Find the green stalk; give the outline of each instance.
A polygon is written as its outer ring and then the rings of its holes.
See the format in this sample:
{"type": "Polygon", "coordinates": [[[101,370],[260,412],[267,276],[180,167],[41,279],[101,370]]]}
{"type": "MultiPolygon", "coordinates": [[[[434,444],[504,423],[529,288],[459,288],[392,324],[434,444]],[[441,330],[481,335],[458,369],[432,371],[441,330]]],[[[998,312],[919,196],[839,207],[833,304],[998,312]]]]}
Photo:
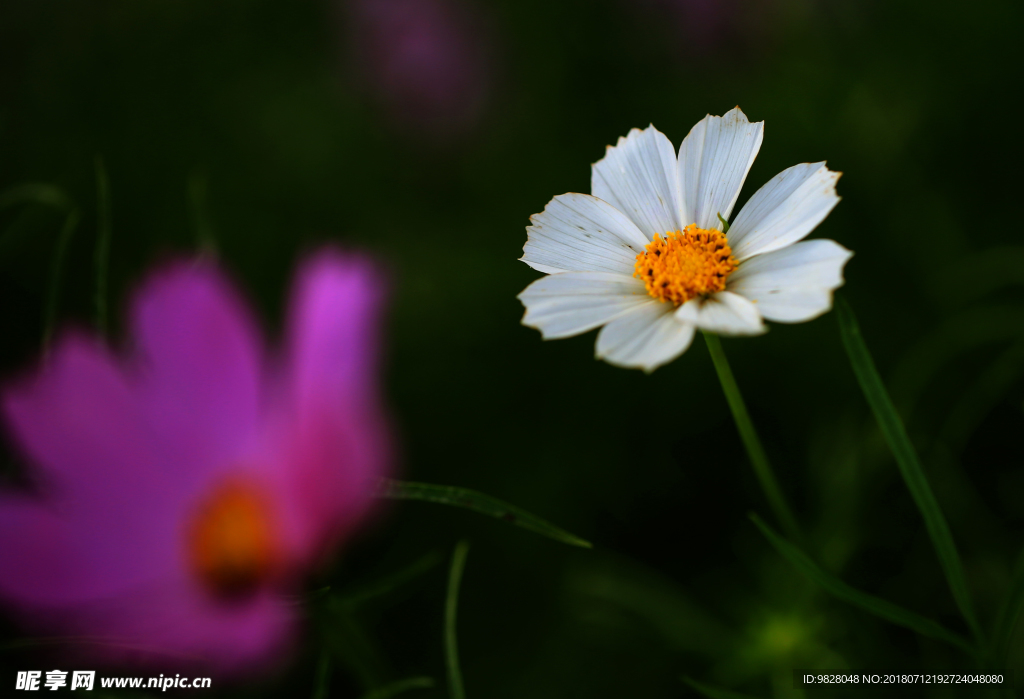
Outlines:
{"type": "Polygon", "coordinates": [[[704,337],[724,393],[744,446],[763,491],[776,517],[789,537],[797,541],[802,540],[799,526],[785,499],[746,407],[745,403],[736,382],[718,336],[705,331],[704,337]]]}
{"type": "Polygon", "coordinates": [[[312,694],[312,699],[328,699],[331,665],[330,653],[326,649],[321,652],[317,665],[314,683],[314,690],[312,694]]]}
{"type": "Polygon", "coordinates": [[[936,499],[901,419],[892,402],[862,336],[854,314],[843,298],[838,298],[836,307],[842,340],[861,389],[895,458],[899,470],[911,495],[921,514],[953,596],[956,603],[981,648],[985,647],[984,637],[976,617],[961,560],[947,522],[936,499]]]}
{"type": "Polygon", "coordinates": [[[468,541],[463,540],[458,543],[453,553],[449,577],[445,610],[445,650],[448,678],[450,699],[465,699],[465,695],[459,661],[456,626],[459,589],[469,547],[468,541]]]}
{"type": "Polygon", "coordinates": [[[73,208],[67,216],[55,246],[51,264],[49,284],[43,314],[43,330],[42,347],[44,355],[49,348],[55,327],[59,301],[63,269],[69,243],[77,227],[79,220],[79,211],[73,208]]]}
{"type": "Polygon", "coordinates": [[[97,191],[97,240],[94,259],[96,277],[95,298],[96,320],[97,330],[101,337],[106,337],[108,323],[107,300],[110,249],[112,233],[109,182],[106,169],[102,160],[97,156],[95,164],[97,191]]]}

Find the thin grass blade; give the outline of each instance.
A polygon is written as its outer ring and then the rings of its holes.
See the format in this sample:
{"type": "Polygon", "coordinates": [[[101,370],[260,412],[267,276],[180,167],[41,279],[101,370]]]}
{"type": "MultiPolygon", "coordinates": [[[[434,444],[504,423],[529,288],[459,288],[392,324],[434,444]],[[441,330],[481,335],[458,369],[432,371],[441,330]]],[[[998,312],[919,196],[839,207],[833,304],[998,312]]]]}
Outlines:
{"type": "Polygon", "coordinates": [[[449,575],[445,613],[445,629],[444,636],[445,652],[450,699],[465,699],[465,695],[458,654],[457,633],[457,611],[459,590],[469,547],[468,541],[462,540],[457,544],[453,553],[449,575]]]}
{"type": "Polygon", "coordinates": [[[340,593],[341,597],[350,608],[355,608],[370,600],[386,595],[400,588],[434,568],[441,560],[442,556],[437,552],[431,552],[421,557],[406,567],[371,583],[359,587],[352,590],[340,593]]]}
{"type": "Polygon", "coordinates": [[[920,512],[957,605],[979,643],[984,646],[984,638],[977,620],[965,577],[962,563],[947,522],[941,510],[906,432],[903,423],[892,402],[863,339],[854,314],[844,299],[839,298],[836,305],[842,340],[861,388],[895,457],[899,470],[920,512]]]}
{"type": "Polygon", "coordinates": [[[362,686],[363,691],[373,691],[387,684],[390,679],[387,664],[380,652],[353,617],[352,611],[344,600],[335,595],[330,595],[314,606],[322,637],[334,655],[358,680],[362,686]]]}
{"type": "Polygon", "coordinates": [[[437,485],[389,479],[384,479],[378,492],[379,496],[391,499],[418,500],[465,508],[498,519],[570,545],[586,548],[592,548],[592,543],[569,533],[522,509],[485,494],[461,487],[437,485]]]}
{"type": "Polygon", "coordinates": [[[798,570],[833,596],[890,622],[910,629],[922,635],[949,643],[973,655],[977,650],[965,639],[932,620],[887,601],[853,588],[821,568],[797,547],[775,532],[755,514],[751,514],[750,518],[778,552],[798,570]]]}
{"type": "Polygon", "coordinates": [[[1009,655],[1016,628],[1024,611],[1024,554],[1022,554],[1017,564],[1008,594],[997,617],[997,621],[993,636],[994,660],[1004,668],[1011,666],[1009,655]]]}

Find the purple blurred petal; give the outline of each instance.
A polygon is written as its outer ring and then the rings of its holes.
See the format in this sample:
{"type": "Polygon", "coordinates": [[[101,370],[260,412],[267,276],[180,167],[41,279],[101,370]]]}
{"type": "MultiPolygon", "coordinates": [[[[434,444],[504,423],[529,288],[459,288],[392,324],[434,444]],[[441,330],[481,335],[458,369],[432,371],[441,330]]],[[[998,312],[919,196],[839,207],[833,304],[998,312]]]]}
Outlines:
{"type": "Polygon", "coordinates": [[[402,125],[437,137],[446,138],[467,131],[480,118],[489,87],[489,59],[484,24],[459,0],[348,0],[345,4],[356,65],[363,83],[385,107],[392,120],[402,125]]]}
{"type": "Polygon", "coordinates": [[[374,400],[376,393],[376,375],[379,352],[380,312],[383,301],[383,291],[378,274],[368,260],[344,255],[337,251],[328,249],[309,259],[300,267],[291,299],[286,332],[288,379],[295,405],[302,415],[318,409],[325,402],[340,406],[351,400],[374,400]]]}
{"type": "Polygon", "coordinates": [[[230,605],[209,597],[189,579],[173,578],[158,584],[141,587],[122,597],[93,604],[79,610],[72,625],[64,629],[96,639],[93,643],[78,648],[79,653],[105,663],[170,667],[208,668],[222,675],[235,675],[265,672],[287,659],[287,649],[296,638],[299,607],[269,592],[230,605]]]}
{"type": "Polygon", "coordinates": [[[390,456],[384,423],[377,400],[377,367],[379,354],[380,314],[383,296],[380,280],[369,262],[357,257],[346,257],[335,251],[324,251],[300,267],[289,313],[287,377],[292,415],[297,417],[283,437],[281,458],[289,462],[297,499],[327,536],[340,535],[366,512],[379,478],[385,475],[390,456]]]}
{"type": "Polygon", "coordinates": [[[137,295],[132,310],[132,330],[140,357],[140,401],[182,478],[190,472],[206,475],[212,467],[231,467],[254,450],[258,435],[261,383],[261,339],[245,305],[212,265],[179,263],[152,276],[137,295]]]}
{"type": "MultiPolygon", "coordinates": [[[[152,576],[154,567],[142,565],[135,556],[109,556],[91,546],[82,546],[83,540],[89,541],[89,533],[69,526],[68,521],[31,499],[0,495],[0,558],[4,563],[4,571],[0,579],[0,596],[19,600],[27,613],[111,596],[126,587],[152,576]]],[[[107,542],[106,549],[116,548],[113,542],[107,542]]]]}
{"type": "Polygon", "coordinates": [[[675,48],[685,54],[701,53],[722,43],[735,25],[741,10],[738,0],[639,0],[628,0],[625,4],[631,9],[639,9],[647,13],[646,21],[654,20],[667,25],[671,30],[670,35],[677,39],[675,48]]]}
{"type": "Polygon", "coordinates": [[[74,522],[74,538],[98,542],[92,552],[98,567],[107,567],[111,575],[143,574],[144,569],[162,567],[164,553],[156,538],[167,533],[166,523],[179,497],[180,489],[164,464],[137,398],[105,349],[79,335],[64,337],[36,378],[24,382],[5,393],[3,406],[18,445],[41,469],[41,486],[65,519],[74,522]],[[124,522],[130,521],[136,526],[125,528],[124,522]]]}

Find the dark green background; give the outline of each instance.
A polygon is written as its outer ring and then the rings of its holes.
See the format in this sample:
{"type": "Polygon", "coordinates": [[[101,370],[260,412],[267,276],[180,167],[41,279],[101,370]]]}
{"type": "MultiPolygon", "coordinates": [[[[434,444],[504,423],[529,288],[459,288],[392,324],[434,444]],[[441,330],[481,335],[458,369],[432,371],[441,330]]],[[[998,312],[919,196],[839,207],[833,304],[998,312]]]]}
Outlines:
{"type": "MultiPolygon", "coordinates": [[[[468,512],[422,503],[394,503],[324,579],[340,590],[369,584],[433,551],[445,558],[417,580],[362,607],[355,617],[379,653],[382,677],[434,676],[440,684],[419,696],[445,696],[441,635],[446,559],[459,537],[472,540],[458,621],[468,697],[686,697],[682,675],[760,696],[793,697],[791,668],[968,669],[958,652],[830,600],[780,560],[745,516],[752,510],[768,517],[702,342],[651,376],[593,360],[594,335],[548,343],[522,325],[517,294],[538,275],[519,261],[528,218],[558,193],[589,190],[589,167],[621,134],[652,122],[677,144],[698,119],[739,106],[766,125],[765,140],[739,202],[785,166],[818,159],[845,173],[837,187],[843,200],[816,233],[854,250],[844,290],[904,417],[956,537],[983,622],[989,626],[1008,589],[1024,531],[1024,294],[1020,183],[1021,3],[1008,0],[758,0],[726,2],[714,32],[655,3],[603,0],[477,0],[470,4],[483,20],[490,78],[487,106],[474,129],[440,140],[389,116],[383,103],[353,77],[340,3],[273,0],[4,0],[0,7],[0,189],[36,180],[61,186],[82,210],[82,224],[71,246],[60,304],[61,322],[91,322],[96,211],[94,159],[103,157],[112,195],[111,304],[115,310],[154,262],[194,251],[200,228],[212,233],[221,260],[247,291],[274,334],[295,259],[325,241],[371,251],[391,273],[385,386],[400,441],[402,476],[475,488],[526,508],[594,542],[594,551],[576,550],[468,512]]],[[[804,325],[774,325],[766,336],[724,343],[773,463],[808,532],[812,556],[850,583],[965,632],[919,517],[859,392],[831,314],[804,325]]],[[[62,219],[42,206],[0,211],[0,374],[9,378],[30,365],[38,350],[50,257],[62,219]]],[[[235,691],[252,696],[309,696],[317,651],[314,635],[288,671],[273,681],[235,691]]],[[[330,696],[362,696],[358,672],[338,666],[330,696]]],[[[3,682],[36,656],[5,650],[3,682]]],[[[1024,644],[1017,643],[1013,669],[1022,684],[1024,644]]],[[[974,696],[935,688],[927,696],[974,696]]]]}

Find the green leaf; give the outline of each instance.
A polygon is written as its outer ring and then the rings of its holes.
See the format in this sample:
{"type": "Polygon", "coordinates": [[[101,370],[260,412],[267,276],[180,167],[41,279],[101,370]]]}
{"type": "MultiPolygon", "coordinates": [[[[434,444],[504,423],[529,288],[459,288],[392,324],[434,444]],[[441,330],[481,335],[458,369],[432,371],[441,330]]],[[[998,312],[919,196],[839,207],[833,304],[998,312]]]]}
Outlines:
{"type": "Polygon", "coordinates": [[[435,682],[432,677],[420,676],[397,681],[363,695],[363,699],[388,699],[411,690],[420,689],[427,689],[435,687],[435,682]]]}
{"type": "Polygon", "coordinates": [[[749,695],[699,682],[683,675],[682,680],[692,688],[699,693],[710,699],[757,699],[749,695]]]}
{"type": "Polygon", "coordinates": [[[967,640],[948,630],[936,622],[882,599],[855,589],[822,569],[797,547],[775,532],[755,514],[751,514],[750,518],[779,553],[803,574],[836,598],[858,607],[890,622],[910,629],[922,635],[944,641],[956,646],[973,655],[976,651],[967,640]]]}
{"type": "Polygon", "coordinates": [[[466,508],[482,514],[496,518],[570,545],[588,548],[593,548],[589,542],[565,531],[526,511],[495,498],[466,488],[384,479],[378,492],[378,496],[393,499],[418,500],[466,508]]]}
{"type": "Polygon", "coordinates": [[[469,543],[464,540],[457,544],[453,553],[449,575],[445,612],[445,623],[444,640],[450,699],[465,699],[465,695],[459,662],[456,625],[457,619],[457,610],[459,589],[469,547],[469,543]]]}
{"type": "Polygon", "coordinates": [[[957,605],[979,643],[983,645],[983,636],[975,614],[959,554],[945,518],[937,502],[899,415],[895,409],[867,348],[852,310],[843,298],[837,298],[837,311],[842,339],[860,386],[878,422],[884,437],[894,455],[901,474],[922,516],[957,605]]]}
{"type": "Polygon", "coordinates": [[[728,233],[729,229],[730,229],[730,225],[726,219],[722,216],[720,212],[717,213],[717,217],[723,226],[723,233],[728,233]]]}

